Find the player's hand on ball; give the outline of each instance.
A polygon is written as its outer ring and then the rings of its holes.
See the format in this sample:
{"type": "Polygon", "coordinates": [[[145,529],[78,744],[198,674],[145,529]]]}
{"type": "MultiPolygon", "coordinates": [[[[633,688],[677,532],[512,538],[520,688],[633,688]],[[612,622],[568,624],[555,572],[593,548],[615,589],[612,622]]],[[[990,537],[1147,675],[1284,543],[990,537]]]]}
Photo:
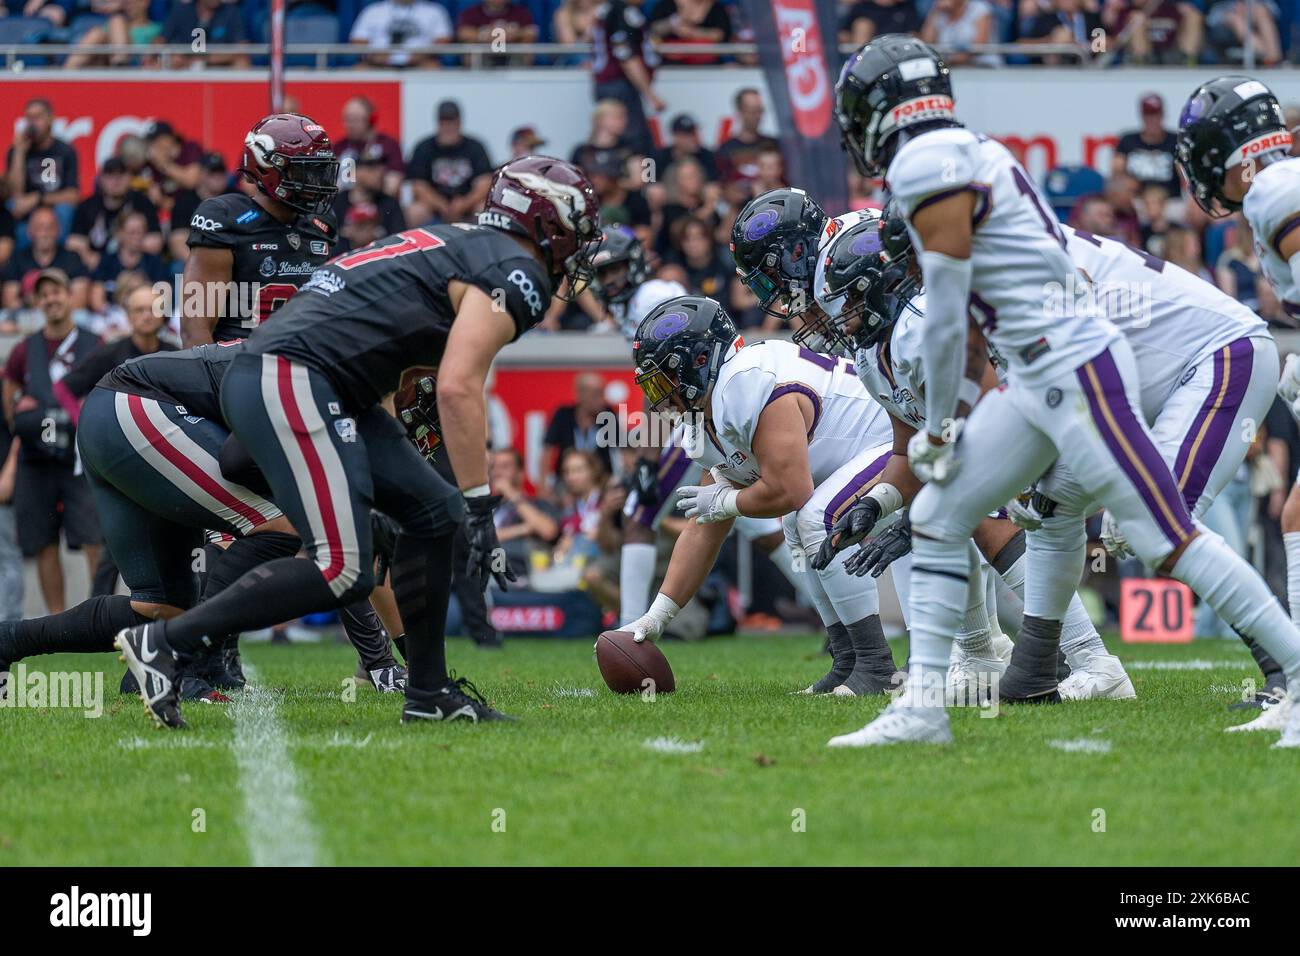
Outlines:
{"type": "Polygon", "coordinates": [[[1103,516],[1100,535],[1100,539],[1106,551],[1114,557],[1119,558],[1133,557],[1137,555],[1128,543],[1118,523],[1109,512],[1105,512],[1103,516]]]}
{"type": "Polygon", "coordinates": [[[862,576],[868,573],[874,578],[878,578],[891,563],[911,551],[912,545],[912,535],[910,521],[905,513],[898,522],[862,546],[859,551],[845,562],[845,570],[855,576],[862,576]]]}
{"type": "Polygon", "coordinates": [[[829,566],[838,552],[860,542],[869,535],[881,516],[881,505],[875,498],[865,497],[857,502],[852,508],[838,518],[811,562],[814,570],[823,570],[829,566]]]}
{"type": "Polygon", "coordinates": [[[908,462],[913,473],[921,482],[933,482],[940,485],[945,484],[953,478],[959,469],[959,461],[955,456],[955,445],[965,419],[958,419],[953,423],[951,438],[936,444],[928,432],[919,431],[908,441],[908,462]]]}
{"type": "Polygon", "coordinates": [[[467,510],[466,531],[469,541],[467,572],[485,591],[490,575],[502,591],[508,590],[507,582],[514,582],[518,578],[510,566],[498,539],[492,514],[502,499],[499,495],[479,495],[465,498],[467,510]]]}
{"type": "Polygon", "coordinates": [[[718,482],[710,485],[692,486],[684,486],[678,489],[677,507],[687,518],[695,518],[698,524],[704,524],[727,520],[739,516],[737,501],[739,490],[725,482],[718,482]]]}
{"type": "Polygon", "coordinates": [[[1026,494],[1010,500],[1006,506],[1009,518],[1018,527],[1027,531],[1033,531],[1041,528],[1043,518],[1035,506],[1031,495],[1026,494]]]}

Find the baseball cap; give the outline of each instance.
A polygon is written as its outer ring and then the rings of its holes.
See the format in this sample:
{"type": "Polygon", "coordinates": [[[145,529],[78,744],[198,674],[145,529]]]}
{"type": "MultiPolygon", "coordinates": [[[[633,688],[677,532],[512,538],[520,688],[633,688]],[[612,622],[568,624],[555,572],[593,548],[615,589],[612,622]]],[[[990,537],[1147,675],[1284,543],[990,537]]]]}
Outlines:
{"type": "Polygon", "coordinates": [[[346,213],[345,220],[346,225],[354,225],[359,223],[379,221],[380,215],[376,205],[366,202],[361,202],[351,206],[346,213]]]}
{"type": "Polygon", "coordinates": [[[526,141],[530,148],[542,145],[548,142],[538,134],[534,127],[530,126],[524,126],[515,129],[511,135],[510,140],[512,144],[526,141]]]}
{"type": "Polygon", "coordinates": [[[65,271],[59,268],[51,267],[43,270],[38,273],[33,284],[33,292],[38,291],[42,283],[48,281],[54,282],[66,289],[70,287],[70,281],[68,276],[65,271]]]}
{"type": "Polygon", "coordinates": [[[220,153],[214,151],[205,153],[200,160],[200,165],[202,170],[210,172],[226,172],[227,168],[224,158],[220,153]]]}
{"type": "Polygon", "coordinates": [[[679,114],[673,118],[670,128],[672,133],[689,133],[698,131],[698,125],[695,119],[688,114],[679,114]]]}
{"type": "Polygon", "coordinates": [[[1158,93],[1151,92],[1142,96],[1140,100],[1140,113],[1144,115],[1164,114],[1164,102],[1162,97],[1158,93]]]}
{"type": "Polygon", "coordinates": [[[461,111],[459,105],[456,101],[448,99],[440,102],[437,107],[436,117],[439,121],[448,120],[458,120],[461,116],[461,111]]]}
{"type": "Polygon", "coordinates": [[[160,136],[169,136],[176,137],[175,131],[169,122],[162,120],[155,120],[149,126],[145,134],[146,140],[152,140],[160,136]]]}
{"type": "Polygon", "coordinates": [[[104,162],[100,170],[101,174],[120,174],[126,172],[126,165],[120,157],[112,156],[104,162]]]}

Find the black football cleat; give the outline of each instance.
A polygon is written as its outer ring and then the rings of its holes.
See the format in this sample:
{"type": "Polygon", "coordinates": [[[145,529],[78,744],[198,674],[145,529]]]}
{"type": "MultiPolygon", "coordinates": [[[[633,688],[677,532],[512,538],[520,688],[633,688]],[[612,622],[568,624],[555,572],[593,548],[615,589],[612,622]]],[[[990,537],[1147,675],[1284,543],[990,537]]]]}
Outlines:
{"type": "Polygon", "coordinates": [[[184,728],[186,724],[179,710],[179,695],[182,664],[163,642],[156,624],[152,622],[121,630],[114,641],[123,660],[137,681],[146,710],[159,727],[184,728]]]}
{"type": "Polygon", "coordinates": [[[380,693],[396,693],[405,691],[407,684],[407,669],[395,663],[393,665],[369,669],[360,663],[354,677],[357,681],[371,685],[380,693]]]}
{"type": "MultiPolygon", "coordinates": [[[[241,690],[246,684],[239,659],[237,646],[229,647],[224,645],[205,649],[185,668],[185,675],[194,677],[213,688],[219,690],[241,690]]],[[[182,692],[182,699],[189,699],[182,692]]]]}
{"type": "Polygon", "coordinates": [[[418,690],[407,685],[406,700],[401,719],[402,723],[411,723],[421,721],[444,721],[467,720],[474,723],[493,721],[512,721],[517,720],[492,708],[473,684],[466,678],[453,678],[442,687],[432,692],[418,690]]]}
{"type": "Polygon", "coordinates": [[[219,704],[230,703],[231,699],[216,688],[204,678],[190,674],[185,674],[181,679],[180,700],[185,701],[193,701],[202,703],[219,704]]]}
{"type": "Polygon", "coordinates": [[[123,695],[140,695],[139,685],[134,675],[129,668],[124,673],[121,679],[119,689],[119,693],[123,695]]]}

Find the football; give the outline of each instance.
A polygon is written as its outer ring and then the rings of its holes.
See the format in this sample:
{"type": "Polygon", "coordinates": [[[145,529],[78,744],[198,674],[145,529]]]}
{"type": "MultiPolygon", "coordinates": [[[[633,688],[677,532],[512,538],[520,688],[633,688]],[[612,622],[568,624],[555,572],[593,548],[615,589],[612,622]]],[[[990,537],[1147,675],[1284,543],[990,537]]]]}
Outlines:
{"type": "Polygon", "coordinates": [[[675,677],[667,659],[660,649],[650,640],[637,644],[632,633],[625,631],[605,631],[598,637],[595,648],[598,667],[607,686],[616,693],[633,694],[651,688],[657,693],[669,693],[675,691],[675,677]]]}

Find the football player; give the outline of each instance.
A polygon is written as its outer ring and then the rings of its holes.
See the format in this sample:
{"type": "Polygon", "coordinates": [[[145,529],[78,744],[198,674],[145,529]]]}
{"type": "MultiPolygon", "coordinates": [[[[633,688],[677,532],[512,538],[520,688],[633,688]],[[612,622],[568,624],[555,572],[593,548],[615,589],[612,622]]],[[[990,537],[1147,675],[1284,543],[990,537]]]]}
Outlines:
{"type": "MultiPolygon", "coordinates": [[[[798,569],[817,551],[835,519],[873,488],[889,455],[888,426],[883,410],[862,388],[846,362],[784,341],[768,340],[744,347],[730,316],[714,299],[689,295],[660,305],[642,322],[632,347],[639,385],[655,410],[699,417],[697,425],[716,454],[717,464],[702,473],[700,484],[680,486],[678,506],[692,521],[677,541],[660,591],[646,615],[624,627],[641,640],[656,638],[703,583],[735,518],[782,518],[782,528],[798,569]]],[[[806,692],[859,695],[884,692],[893,686],[895,666],[880,623],[877,591],[870,582],[855,581],[843,569],[844,556],[809,577],[815,606],[826,626],[833,656],[831,670],[806,692]]]]}
{"type": "MultiPolygon", "coordinates": [[[[912,503],[913,553],[908,687],[880,716],[856,733],[833,739],[832,745],[864,746],[904,741],[950,742],[949,715],[929,687],[942,685],[967,592],[970,563],[965,542],[983,517],[1041,476],[1058,458],[1082,493],[1113,513],[1133,550],[1150,565],[1188,584],[1228,623],[1262,644],[1291,678],[1300,675],[1300,634],[1252,567],[1216,535],[1195,527],[1177,485],[1141,416],[1133,351],[1113,324],[1087,308],[1056,316],[1044,307],[1044,290],[1067,287],[1075,271],[1058,221],[1013,155],[998,142],[965,129],[955,119],[948,67],[928,45],[909,37],[887,34],[865,45],[846,62],[836,89],[836,113],[845,146],[864,176],[885,173],[885,183],[908,222],[928,293],[921,349],[927,370],[926,427],[908,442],[911,470],[926,483],[912,503]],[[1008,385],[985,394],[966,421],[957,417],[969,315],[1008,364],[1008,385]]],[[[1055,684],[1062,620],[1080,579],[1086,540],[1083,518],[1093,501],[1062,501],[1049,477],[1041,490],[1060,505],[1028,543],[1030,560],[1041,572],[1026,591],[1025,614],[1011,663],[1001,683],[1018,697],[1055,684]]],[[[1300,709],[1290,713],[1279,745],[1300,747],[1300,709]]]]}
{"type": "Polygon", "coordinates": [[[490,575],[503,587],[514,576],[497,541],[486,471],[484,382],[496,352],[542,320],[555,289],[567,281],[569,296],[579,294],[592,279],[591,255],[601,238],[598,200],[587,178],[569,162],[527,156],[497,169],[479,222],[410,229],[340,257],[320,269],[273,321],[255,329],[223,381],[222,408],[231,429],[265,476],[277,504],[301,535],[310,561],[287,558],[266,563],[205,603],[176,617],[122,630],[116,643],[141,682],[169,688],[148,702],[149,713],[162,726],[184,725],[172,688],[180,663],[203,647],[209,635],[260,628],[280,619],[343,606],[366,596],[374,585],[370,505],[400,525],[391,575],[405,632],[408,679],[402,720],[502,720],[467,680],[448,675],[444,637],[453,532],[463,521],[470,542],[469,570],[485,588],[490,575]],[[381,403],[413,365],[434,369],[442,437],[461,488],[456,490],[429,467],[381,403]]]}

